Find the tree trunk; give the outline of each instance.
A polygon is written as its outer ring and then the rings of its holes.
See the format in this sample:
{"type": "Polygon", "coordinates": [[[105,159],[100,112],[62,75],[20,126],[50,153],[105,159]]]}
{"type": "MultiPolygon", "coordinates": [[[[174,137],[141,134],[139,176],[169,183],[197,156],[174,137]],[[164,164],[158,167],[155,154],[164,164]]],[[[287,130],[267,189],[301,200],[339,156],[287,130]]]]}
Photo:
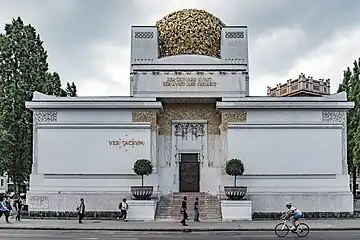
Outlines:
{"type": "Polygon", "coordinates": [[[142,174],[141,178],[142,176],[142,188],[143,186],[143,180],[144,178],[142,174]]]}
{"type": "Polygon", "coordinates": [[[356,190],[357,178],[357,167],[353,165],[352,170],[352,188],[353,196],[356,197],[357,189],[356,190]]]}
{"type": "Polygon", "coordinates": [[[20,196],[20,184],[16,181],[14,181],[15,188],[15,192],[16,196],[20,196]]]}
{"type": "Polygon", "coordinates": [[[236,176],[234,176],[234,185],[236,188],[236,176]]]}

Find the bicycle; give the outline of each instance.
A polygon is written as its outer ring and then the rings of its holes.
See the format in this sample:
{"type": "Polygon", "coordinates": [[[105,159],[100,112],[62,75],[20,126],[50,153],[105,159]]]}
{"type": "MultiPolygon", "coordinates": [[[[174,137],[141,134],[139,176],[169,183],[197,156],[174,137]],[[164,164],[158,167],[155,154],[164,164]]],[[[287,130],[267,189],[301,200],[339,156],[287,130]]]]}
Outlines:
{"type": "Polygon", "coordinates": [[[275,234],[279,237],[286,237],[289,233],[291,231],[296,234],[300,237],[306,237],[309,233],[310,229],[308,225],[307,224],[302,222],[300,223],[299,224],[296,230],[290,230],[290,228],[288,224],[287,225],[288,220],[284,219],[282,219],[282,222],[277,224],[275,227],[275,234]],[[284,234],[281,234],[282,233],[284,234]]]}

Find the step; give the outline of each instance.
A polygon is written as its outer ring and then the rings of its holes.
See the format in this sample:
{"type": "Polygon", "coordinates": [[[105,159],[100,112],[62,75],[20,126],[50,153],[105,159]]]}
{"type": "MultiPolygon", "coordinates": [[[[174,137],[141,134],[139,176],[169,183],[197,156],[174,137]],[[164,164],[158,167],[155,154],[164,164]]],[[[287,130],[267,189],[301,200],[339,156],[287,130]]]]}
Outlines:
{"type": "Polygon", "coordinates": [[[161,197],[157,207],[156,214],[156,219],[165,219],[181,220],[182,218],[180,211],[184,196],[187,196],[187,203],[189,219],[191,220],[194,216],[193,206],[196,198],[199,198],[199,203],[200,219],[206,220],[207,219],[221,220],[221,209],[219,200],[217,196],[213,196],[207,193],[200,193],[173,193],[166,196],[161,197]]]}

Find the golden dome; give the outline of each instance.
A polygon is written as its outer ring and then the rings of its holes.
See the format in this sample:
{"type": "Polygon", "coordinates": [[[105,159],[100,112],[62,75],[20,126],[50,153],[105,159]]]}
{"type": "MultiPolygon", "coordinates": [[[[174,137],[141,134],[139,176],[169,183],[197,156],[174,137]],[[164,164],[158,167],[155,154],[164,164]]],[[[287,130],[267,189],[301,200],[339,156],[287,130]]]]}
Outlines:
{"type": "Polygon", "coordinates": [[[177,55],[192,54],[203,55],[220,58],[220,51],[221,29],[225,24],[215,16],[203,10],[191,9],[186,9],[174,12],[166,16],[155,24],[158,28],[159,50],[159,57],[163,57],[177,55]]]}

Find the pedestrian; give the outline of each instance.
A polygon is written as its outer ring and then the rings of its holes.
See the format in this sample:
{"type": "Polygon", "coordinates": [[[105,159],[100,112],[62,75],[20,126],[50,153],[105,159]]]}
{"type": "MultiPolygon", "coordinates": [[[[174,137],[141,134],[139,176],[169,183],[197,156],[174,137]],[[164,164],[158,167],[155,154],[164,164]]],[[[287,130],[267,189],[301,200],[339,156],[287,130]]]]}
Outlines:
{"type": "Polygon", "coordinates": [[[80,224],[84,223],[82,221],[85,215],[85,207],[84,198],[82,198],[81,197],[80,202],[77,207],[76,210],[77,208],[78,216],[79,224],[80,224]]]}
{"type": "Polygon", "coordinates": [[[14,201],[13,205],[17,213],[15,220],[18,221],[20,221],[21,217],[21,212],[23,204],[20,196],[19,195],[15,201],[14,201]]]}
{"type": "Polygon", "coordinates": [[[181,214],[183,215],[183,219],[181,220],[181,224],[184,226],[189,226],[186,223],[187,218],[188,220],[187,207],[187,197],[185,196],[184,195],[181,207],[181,214]]]}
{"type": "Polygon", "coordinates": [[[196,197],[194,205],[194,221],[196,222],[200,222],[199,219],[199,199],[200,198],[196,197]]]}
{"type": "Polygon", "coordinates": [[[9,196],[6,196],[5,199],[5,203],[6,207],[9,211],[9,216],[12,216],[12,220],[13,218],[13,211],[11,201],[9,196]]]}
{"type": "Polygon", "coordinates": [[[0,218],[1,218],[3,214],[5,216],[5,220],[7,223],[11,223],[9,221],[10,212],[6,206],[6,202],[4,198],[4,197],[1,196],[0,199],[0,218]]]}
{"type": "Polygon", "coordinates": [[[118,222],[121,218],[123,218],[123,221],[126,222],[127,222],[127,212],[129,207],[128,206],[126,198],[125,197],[119,205],[119,208],[121,212],[120,215],[117,219],[118,222]]]}

